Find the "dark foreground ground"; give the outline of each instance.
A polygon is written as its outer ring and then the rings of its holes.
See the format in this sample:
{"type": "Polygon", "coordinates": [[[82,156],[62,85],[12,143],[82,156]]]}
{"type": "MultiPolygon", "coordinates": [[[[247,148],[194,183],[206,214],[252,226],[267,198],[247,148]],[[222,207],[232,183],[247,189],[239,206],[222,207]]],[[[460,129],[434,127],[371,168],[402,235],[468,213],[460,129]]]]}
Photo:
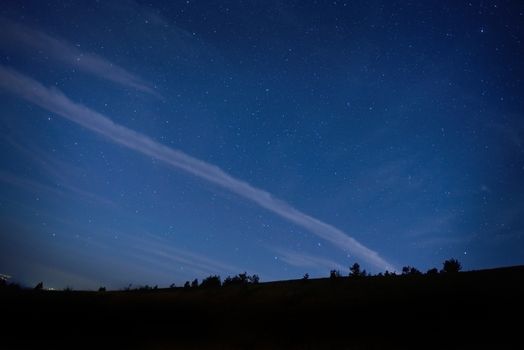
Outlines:
{"type": "Polygon", "coordinates": [[[34,291],[0,292],[0,304],[2,319],[0,349],[106,348],[119,349],[402,349],[406,348],[473,349],[483,348],[502,349],[524,349],[524,266],[500,269],[428,276],[371,277],[360,279],[343,278],[333,281],[328,279],[288,281],[245,286],[233,286],[211,289],[99,292],[38,292],[34,291]]]}

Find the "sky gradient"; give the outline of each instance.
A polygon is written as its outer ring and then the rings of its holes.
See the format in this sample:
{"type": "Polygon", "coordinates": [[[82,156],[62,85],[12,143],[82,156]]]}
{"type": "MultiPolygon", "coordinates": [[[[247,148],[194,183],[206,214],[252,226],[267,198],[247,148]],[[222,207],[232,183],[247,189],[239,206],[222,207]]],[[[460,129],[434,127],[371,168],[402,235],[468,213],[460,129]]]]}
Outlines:
{"type": "Polygon", "coordinates": [[[346,274],[354,261],[373,273],[412,265],[424,271],[451,257],[459,258],[466,270],[524,264],[524,59],[523,40],[524,4],[517,2],[339,2],[247,1],[115,2],[85,3],[20,1],[3,4],[0,14],[0,273],[29,286],[43,280],[47,287],[85,289],[146,284],[164,286],[214,274],[256,273],[264,280],[327,276],[332,268],[346,274]]]}

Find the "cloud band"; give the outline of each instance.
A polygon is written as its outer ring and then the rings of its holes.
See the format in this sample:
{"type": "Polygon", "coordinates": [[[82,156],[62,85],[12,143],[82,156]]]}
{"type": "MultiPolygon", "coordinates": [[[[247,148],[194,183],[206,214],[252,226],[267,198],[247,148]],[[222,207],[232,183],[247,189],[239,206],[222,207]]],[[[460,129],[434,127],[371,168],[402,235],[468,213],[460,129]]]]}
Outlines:
{"type": "Polygon", "coordinates": [[[180,151],[170,148],[155,141],[149,137],[118,124],[107,117],[85,106],[75,103],[58,90],[48,88],[33,79],[8,68],[0,66],[0,87],[28,101],[78,124],[105,137],[113,142],[159,160],[169,165],[219,186],[255,203],[294,224],[301,227],[341,249],[348,252],[364,260],[378,269],[394,270],[394,267],[376,252],[368,248],[336,227],[321,221],[298,210],[285,202],[274,197],[270,194],[228,174],[218,167],[190,156],[180,151]]]}

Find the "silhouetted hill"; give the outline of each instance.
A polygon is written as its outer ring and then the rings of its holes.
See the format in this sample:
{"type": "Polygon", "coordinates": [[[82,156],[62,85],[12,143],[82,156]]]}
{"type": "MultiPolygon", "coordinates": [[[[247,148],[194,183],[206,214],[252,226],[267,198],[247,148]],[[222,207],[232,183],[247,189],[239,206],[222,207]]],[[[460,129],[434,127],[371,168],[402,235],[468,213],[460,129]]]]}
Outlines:
{"type": "Polygon", "coordinates": [[[524,266],[489,270],[433,275],[409,275],[403,276],[297,280],[273,282],[250,285],[232,285],[215,288],[180,288],[139,291],[91,292],[64,291],[6,290],[0,294],[2,308],[4,348],[79,348],[210,349],[352,349],[455,348],[459,349],[496,348],[518,348],[522,347],[521,332],[521,321],[524,309],[524,266]]]}

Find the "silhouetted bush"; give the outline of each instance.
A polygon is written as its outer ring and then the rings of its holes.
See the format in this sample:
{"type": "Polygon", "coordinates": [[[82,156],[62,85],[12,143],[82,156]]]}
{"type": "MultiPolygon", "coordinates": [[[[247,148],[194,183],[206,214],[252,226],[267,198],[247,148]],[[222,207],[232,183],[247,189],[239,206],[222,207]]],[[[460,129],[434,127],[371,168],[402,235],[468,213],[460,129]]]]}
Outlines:
{"type": "Polygon", "coordinates": [[[340,271],[334,269],[330,271],[330,278],[331,280],[335,280],[341,277],[340,271]]]}
{"type": "Polygon", "coordinates": [[[73,291],[73,287],[69,286],[67,286],[62,290],[66,292],[71,292],[73,291]]]}
{"type": "Polygon", "coordinates": [[[175,283],[172,283],[169,288],[173,289],[177,287],[176,286],[175,283]]]}
{"type": "Polygon", "coordinates": [[[308,280],[309,278],[309,274],[307,273],[305,274],[304,275],[302,279],[303,280],[308,280]]]}
{"type": "Polygon", "coordinates": [[[19,284],[13,283],[9,283],[8,280],[11,277],[7,275],[0,274],[0,290],[3,291],[17,291],[21,289],[22,289],[19,284]]]}
{"type": "Polygon", "coordinates": [[[362,273],[360,269],[360,265],[359,264],[355,262],[350,268],[350,271],[349,276],[352,277],[358,277],[362,276],[362,273]]]}
{"type": "Polygon", "coordinates": [[[106,287],[102,286],[98,289],[98,292],[106,292],[106,287]]]}
{"type": "Polygon", "coordinates": [[[223,286],[232,285],[239,285],[258,284],[259,282],[259,276],[255,274],[251,276],[244,272],[232,277],[228,276],[223,282],[223,286]]]}
{"type": "Polygon", "coordinates": [[[205,288],[213,288],[220,287],[221,285],[221,278],[217,275],[213,275],[215,276],[210,276],[206,278],[201,282],[200,287],[205,288]]]}
{"type": "Polygon", "coordinates": [[[39,291],[43,290],[43,282],[39,282],[34,288],[34,290],[38,290],[39,291]]]}
{"type": "Polygon", "coordinates": [[[414,267],[408,266],[404,266],[402,269],[402,275],[420,275],[422,274],[419,270],[414,267]]]}
{"type": "Polygon", "coordinates": [[[237,275],[239,280],[242,284],[247,284],[249,280],[248,277],[247,273],[245,272],[243,273],[241,273],[237,275]]]}
{"type": "Polygon", "coordinates": [[[187,289],[191,287],[191,285],[189,281],[186,281],[184,285],[184,288],[187,289]]]}
{"type": "Polygon", "coordinates": [[[445,261],[444,261],[443,265],[443,269],[442,271],[446,273],[455,273],[459,272],[462,268],[461,263],[456,259],[453,258],[445,261]]]}
{"type": "Polygon", "coordinates": [[[191,287],[193,288],[197,288],[199,285],[198,279],[196,277],[191,283],[191,287]]]}
{"type": "Polygon", "coordinates": [[[437,275],[439,272],[437,268],[433,268],[429,269],[426,273],[426,275],[437,275]]]}

